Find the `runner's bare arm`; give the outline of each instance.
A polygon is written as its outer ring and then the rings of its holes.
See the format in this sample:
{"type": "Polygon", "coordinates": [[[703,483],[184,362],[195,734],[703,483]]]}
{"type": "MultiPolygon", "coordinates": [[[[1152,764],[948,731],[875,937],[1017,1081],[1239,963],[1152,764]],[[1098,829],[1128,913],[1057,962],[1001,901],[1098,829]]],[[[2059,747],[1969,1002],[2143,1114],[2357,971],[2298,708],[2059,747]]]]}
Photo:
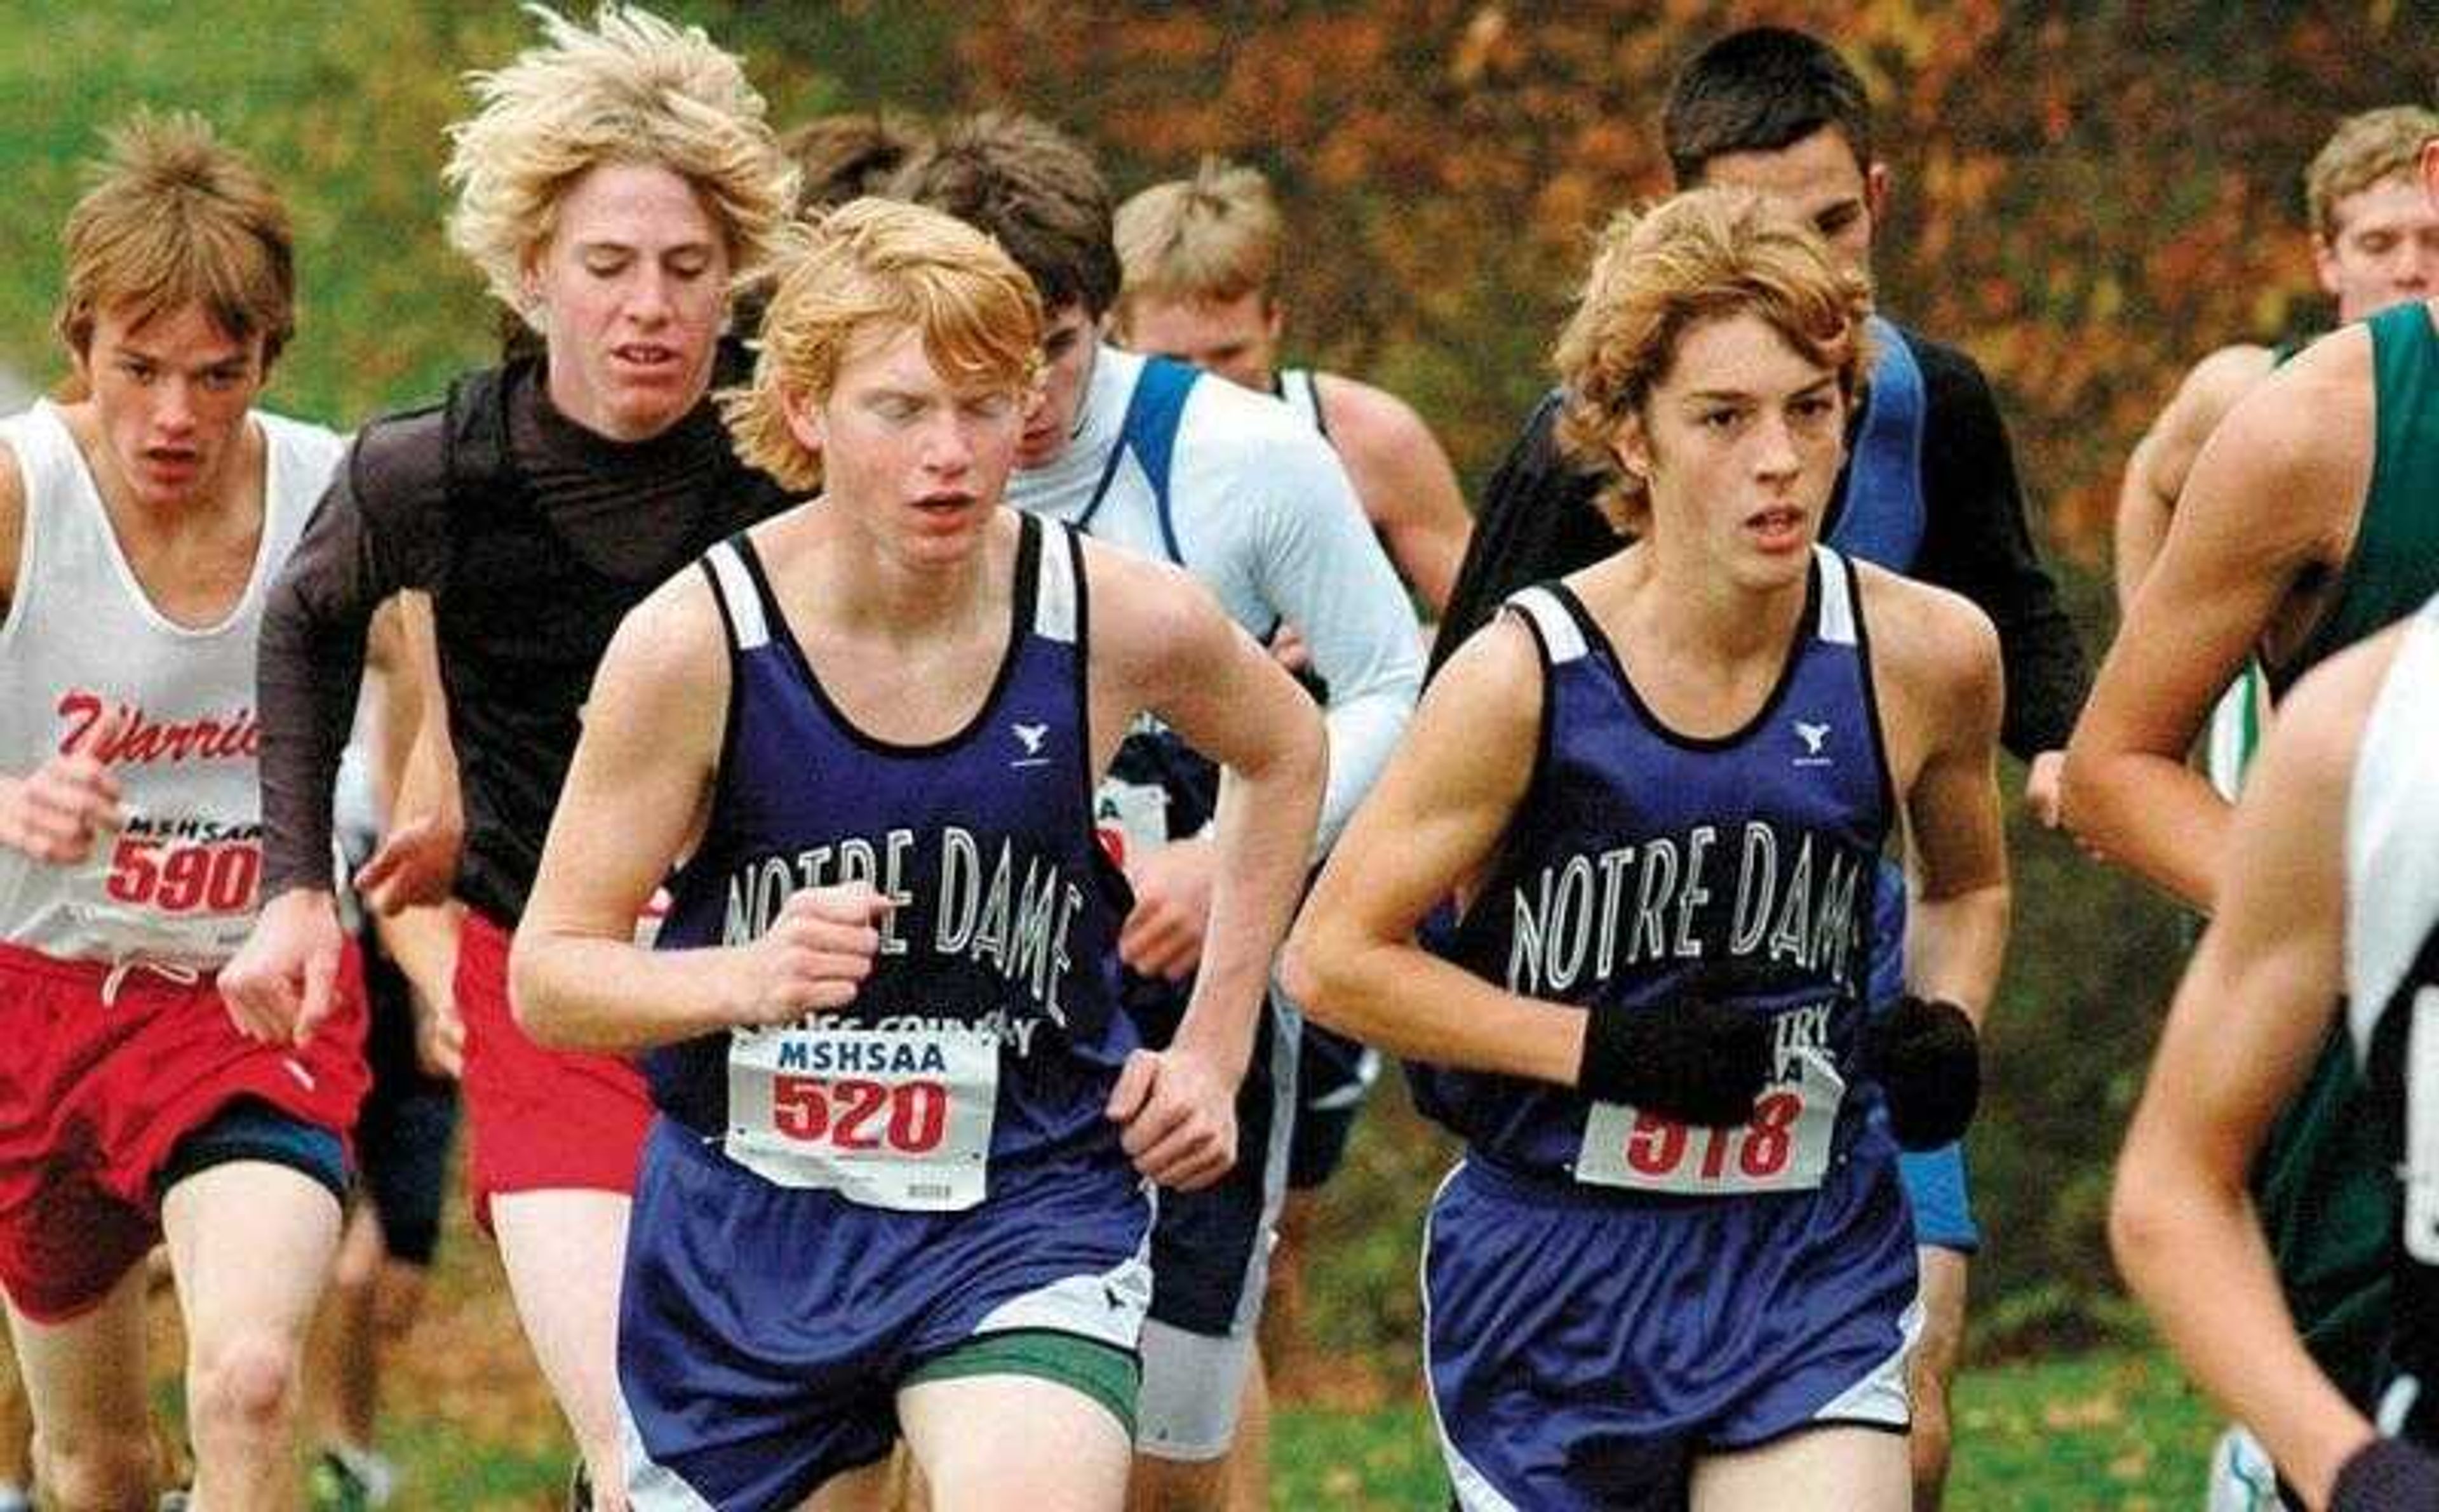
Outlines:
{"type": "Polygon", "coordinates": [[[626,1054],[753,1020],[762,1005],[748,948],[656,952],[634,944],[634,921],[672,865],[700,837],[725,723],[730,674],[726,638],[710,591],[701,573],[687,571],[663,585],[626,617],[606,651],[586,703],[582,732],[549,831],[526,912],[518,928],[509,969],[518,1021],[540,1043],[626,1054]]]}
{"type": "Polygon", "coordinates": [[[1427,693],[1405,739],[1334,850],[1292,933],[1282,970],[1287,989],[1317,1022],[1391,1053],[1454,1068],[1481,1069],[1573,1086],[1582,1061],[1585,1012],[1512,994],[1422,949],[1414,938],[1419,922],[1440,902],[1472,884],[1503,838],[1530,781],[1542,712],[1543,672],[1529,631],[1512,616],[1502,616],[1472,636],[1448,662],[1427,693]]]}
{"type": "MultiPolygon", "coordinates": [[[[392,597],[377,614],[367,647],[367,666],[380,671],[379,758],[374,765],[375,791],[384,822],[383,846],[354,877],[381,945],[409,981],[419,1054],[429,1072],[454,1076],[462,1070],[462,1025],[455,1007],[454,986],[458,908],[446,895],[455,863],[455,837],[447,839],[446,858],[428,869],[438,871],[438,894],[428,905],[405,906],[396,863],[405,852],[395,844],[403,829],[416,831],[418,851],[424,848],[435,777],[430,766],[435,750],[447,761],[446,704],[438,685],[428,594],[409,589],[392,597]]],[[[443,776],[454,801],[454,776],[443,776]]]]}
{"type": "Polygon", "coordinates": [[[2369,478],[2369,339],[2358,329],[2328,339],[2255,387],[2216,431],[2195,465],[2158,562],[2140,587],[2070,743],[2065,784],[2066,822],[2085,845],[2207,912],[2220,869],[2229,810],[2203,775],[2189,769],[2184,758],[2212,704],[2315,567],[2341,560],[2369,478]]]}
{"type": "Polygon", "coordinates": [[[1316,375],[1314,382],[1326,427],[1341,453],[1368,519],[1380,532],[1400,576],[1425,602],[1434,619],[1444,611],[1469,542],[1472,521],[1447,454],[1421,417],[1401,399],[1377,387],[1335,375],[1316,375]]]}
{"type": "Polygon", "coordinates": [[[1309,700],[1260,647],[1230,621],[1208,592],[1180,569],[1087,546],[1087,567],[1093,591],[1095,769],[1102,766],[1135,709],[1149,708],[1224,772],[1211,833],[1216,854],[1209,922],[1196,984],[1178,1040],[1208,1054],[1233,1083],[1242,1074],[1274,955],[1291,916],[1308,866],[1326,763],[1322,722],[1309,700]]]}
{"type": "Polygon", "coordinates": [[[2196,365],[2131,454],[2121,487],[2115,514],[2113,565],[2118,610],[2123,615],[2163,544],[2168,525],[2196,459],[2212,432],[2247,391],[2272,371],[2272,353],[2260,346],[2239,345],[2221,348],[2196,365]]]}
{"type": "Polygon", "coordinates": [[[383,804],[388,822],[382,845],[358,872],[354,882],[377,915],[386,916],[416,905],[441,906],[450,899],[463,842],[463,814],[444,686],[440,677],[429,594],[409,589],[399,594],[384,610],[397,623],[386,691],[401,720],[398,730],[384,724],[384,740],[406,738],[401,750],[385,754],[391,787],[383,804]]]}
{"type": "Polygon", "coordinates": [[[1998,635],[1985,614],[1959,596],[1863,566],[1864,604],[1884,715],[1895,728],[1891,765],[1908,842],[1910,897],[1906,957],[1907,988],[1918,996],[1954,1002],[1979,1023],[1997,990],[2009,926],[2010,894],[1996,759],[2003,704],[1998,635]]]}
{"type": "Polygon", "coordinates": [[[2180,986],[2118,1167],[2109,1230],[2120,1270],[2201,1386],[2260,1435],[2283,1471],[2313,1506],[2324,1503],[2339,1464],[2371,1436],[2371,1426],[2321,1373],[2299,1341],[2247,1190],[2248,1169],[2270,1124],[2313,1066],[2340,999],[2344,919],[2342,841],[2349,773],[2365,714],[2397,637],[2392,632],[2341,654],[2293,691],[2251,775],[2234,821],[2221,905],[2180,986]]]}

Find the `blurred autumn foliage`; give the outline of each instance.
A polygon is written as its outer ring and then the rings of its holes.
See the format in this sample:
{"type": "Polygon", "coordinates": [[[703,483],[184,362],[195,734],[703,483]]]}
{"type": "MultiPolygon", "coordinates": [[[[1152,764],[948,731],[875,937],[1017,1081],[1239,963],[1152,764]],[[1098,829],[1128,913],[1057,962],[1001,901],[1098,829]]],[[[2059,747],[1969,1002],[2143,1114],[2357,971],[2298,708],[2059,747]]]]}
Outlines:
{"type": "Polygon", "coordinates": [[[2000,388],[2033,490],[2056,540],[2089,564],[2105,560],[2108,507],[2125,451],[2193,358],[2226,340],[2276,336],[2323,319],[2302,231],[2301,169],[2339,116],[2376,105],[2429,98],[2439,56],[2434,8],[2380,0],[2316,5],[1864,0],[1847,5],[1401,0],[1112,6],[1014,0],[988,10],[913,0],[851,0],[822,8],[733,7],[735,28],[825,74],[845,106],[1006,104],[1051,116],[1097,147],[1122,193],[1184,170],[1204,151],[1241,157],[1274,173],[1294,227],[1291,328],[1302,350],[1405,391],[1444,432],[1469,474],[1486,471],[1545,378],[1544,353],[1591,230],[1617,205],[1667,189],[1655,118],[1672,69],[1705,39],[1756,20],[1802,26],[1836,42],[1868,80],[1897,193],[1877,264],[1890,311],[1976,354],[2000,388]]]}

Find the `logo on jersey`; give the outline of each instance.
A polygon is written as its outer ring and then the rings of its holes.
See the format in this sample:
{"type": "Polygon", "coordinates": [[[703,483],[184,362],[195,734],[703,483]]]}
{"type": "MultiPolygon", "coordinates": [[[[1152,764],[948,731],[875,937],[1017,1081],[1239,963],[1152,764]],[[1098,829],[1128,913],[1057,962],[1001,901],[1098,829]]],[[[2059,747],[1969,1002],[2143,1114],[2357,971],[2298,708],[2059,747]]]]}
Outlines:
{"type": "Polygon", "coordinates": [[[1792,764],[1799,767],[1833,765],[1833,758],[1823,755],[1825,744],[1831,732],[1830,724],[1795,720],[1792,724],[1793,731],[1805,746],[1806,755],[1793,758],[1792,764]]]}
{"type": "MultiPolygon", "coordinates": [[[[98,744],[91,754],[104,764],[129,765],[252,759],[259,753],[260,727],[252,708],[239,708],[218,718],[206,716],[186,720],[167,721],[151,719],[140,705],[116,705],[125,718],[114,737],[98,744]]],[[[114,705],[97,692],[77,687],[61,696],[55,710],[67,725],[59,748],[64,754],[108,716],[114,705]]]]}
{"type": "Polygon", "coordinates": [[[1047,758],[1041,755],[1049,727],[1047,723],[1012,722],[1009,727],[1011,734],[1024,748],[1026,756],[1012,760],[1009,764],[1012,769],[1047,764],[1047,758]]]}

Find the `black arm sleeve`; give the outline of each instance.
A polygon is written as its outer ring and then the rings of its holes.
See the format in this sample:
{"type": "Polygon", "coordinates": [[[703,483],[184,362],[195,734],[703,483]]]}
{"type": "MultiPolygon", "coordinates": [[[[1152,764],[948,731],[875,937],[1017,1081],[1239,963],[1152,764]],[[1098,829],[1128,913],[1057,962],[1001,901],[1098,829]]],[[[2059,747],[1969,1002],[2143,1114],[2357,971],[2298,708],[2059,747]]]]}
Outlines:
{"type": "Polygon", "coordinates": [[[348,451],[266,600],[257,658],[264,858],[260,897],[266,902],[295,887],[330,887],[333,783],[354,722],[370,618],[382,602],[402,588],[435,588],[446,560],[446,515],[436,468],[399,451],[428,447],[436,458],[439,428],[417,419],[368,429],[348,451]]]}
{"type": "Polygon", "coordinates": [[[1555,432],[1561,395],[1554,389],[1537,405],[1524,429],[1487,482],[1469,545],[1433,646],[1426,675],[1433,673],[1472,632],[1488,621],[1507,596],[1532,583],[1576,571],[1615,552],[1623,543],[1594,505],[1601,480],[1574,467],[1559,452],[1555,432]]]}
{"type": "Polygon", "coordinates": [[[2000,638],[2006,686],[2003,743],[2021,759],[2065,746],[2088,689],[2089,673],[2081,645],[2034,545],[2005,427],[1983,373],[1963,352],[1917,338],[1913,344],[1923,367],[1927,391],[1923,473],[1928,520],[1914,576],[1967,596],[1991,617],[2000,638]]]}

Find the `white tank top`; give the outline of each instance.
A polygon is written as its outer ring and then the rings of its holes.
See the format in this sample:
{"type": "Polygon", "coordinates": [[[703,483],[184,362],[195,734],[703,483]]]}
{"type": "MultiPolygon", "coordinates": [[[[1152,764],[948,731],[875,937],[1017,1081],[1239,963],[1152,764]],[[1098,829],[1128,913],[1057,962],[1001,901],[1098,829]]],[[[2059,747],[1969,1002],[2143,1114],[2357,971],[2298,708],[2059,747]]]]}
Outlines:
{"type": "Polygon", "coordinates": [[[2349,792],[2345,844],[2347,898],[2346,984],[2359,1043],[2367,1049],[2376,1018],[2394,995],[2432,929],[2439,929],[2439,597],[2414,614],[2392,661],[2362,732],[2349,792]]]}
{"type": "Polygon", "coordinates": [[[1314,371],[1309,368],[1286,368],[1275,373],[1278,397],[1318,432],[1327,435],[1314,371]]]}
{"type": "Polygon", "coordinates": [[[253,572],[234,609],[217,625],[190,630],[165,617],[145,595],[125,557],[84,461],[59,409],[45,402],[0,423],[23,480],[27,506],[12,606],[0,625],[0,774],[27,775],[113,707],[129,706],[136,718],[104,755],[122,788],[127,828],[100,839],[85,864],[55,867],[0,846],[0,939],[59,958],[217,968],[243,939],[255,914],[261,863],[255,653],[264,598],[342,456],[345,439],[321,428],[257,412],[267,448],[263,525],[253,572]]]}
{"type": "Polygon", "coordinates": [[[2385,1014],[2406,1013],[2402,1242],[2424,1264],[2439,1263],[2439,980],[2417,970],[2439,930],[2439,597],[2414,614],[2386,673],[2362,732],[2348,794],[2345,841],[2347,1012],[2359,1060],[2367,1060],[2385,1014]]]}

